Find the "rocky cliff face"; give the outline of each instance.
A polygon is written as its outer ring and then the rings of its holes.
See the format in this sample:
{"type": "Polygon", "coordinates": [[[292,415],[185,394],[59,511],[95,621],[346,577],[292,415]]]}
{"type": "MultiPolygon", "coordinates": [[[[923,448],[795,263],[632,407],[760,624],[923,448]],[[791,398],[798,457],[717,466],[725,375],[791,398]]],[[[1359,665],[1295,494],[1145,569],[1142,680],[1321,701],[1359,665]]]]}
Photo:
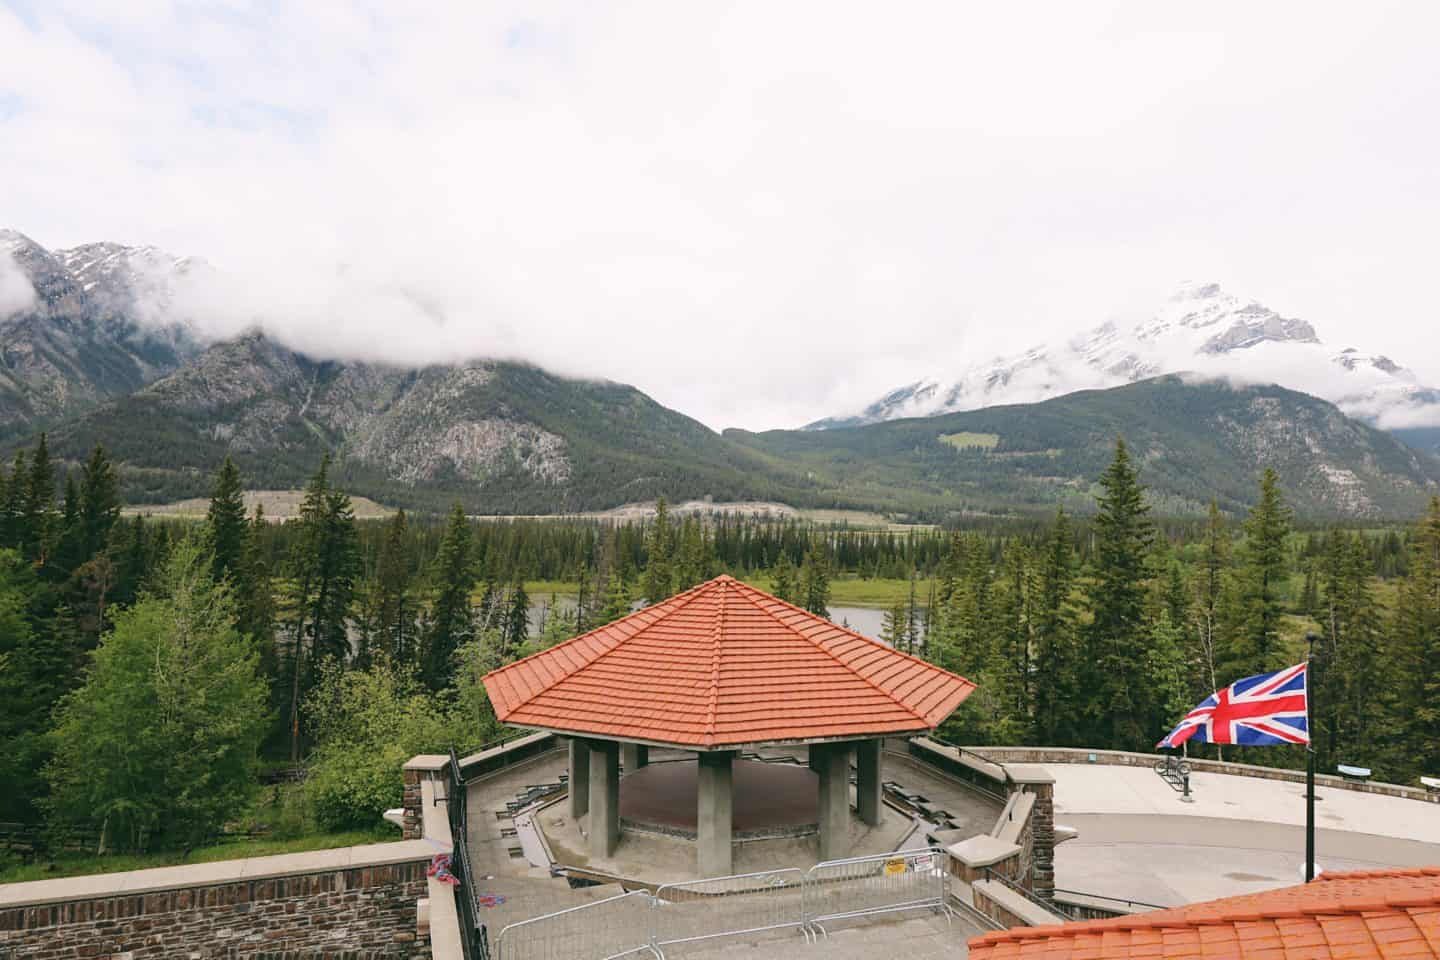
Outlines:
{"type": "Polygon", "coordinates": [[[528,365],[487,360],[420,368],[319,360],[297,353],[259,331],[213,345],[152,384],[54,428],[50,441],[58,455],[79,459],[92,444],[103,443],[126,465],[133,498],[158,499],[202,494],[215,465],[227,454],[239,460],[253,486],[299,487],[328,452],[351,489],[393,503],[435,507],[457,499],[494,512],[543,512],[613,505],[660,494],[732,498],[743,489],[764,490],[764,482],[747,475],[748,457],[704,426],[623,385],[558,377],[528,365]]]}
{"type": "Polygon", "coordinates": [[[91,244],[69,250],[48,251],[19,232],[0,229],[0,270],[9,270],[8,283],[27,288],[0,316],[0,441],[11,440],[90,409],[110,398],[123,396],[172,371],[202,347],[193,324],[173,314],[172,282],[197,266],[150,248],[131,248],[113,244],[91,244]]]}

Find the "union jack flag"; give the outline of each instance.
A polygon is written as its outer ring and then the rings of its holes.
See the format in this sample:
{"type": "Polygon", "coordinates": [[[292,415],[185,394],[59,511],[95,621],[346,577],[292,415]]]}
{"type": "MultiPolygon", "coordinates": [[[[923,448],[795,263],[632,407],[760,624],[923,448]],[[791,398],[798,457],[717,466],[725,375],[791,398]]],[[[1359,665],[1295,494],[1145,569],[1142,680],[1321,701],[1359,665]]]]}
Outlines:
{"type": "Polygon", "coordinates": [[[1244,678],[1213,694],[1186,715],[1175,728],[1157,744],[1157,748],[1174,748],[1193,738],[1200,742],[1254,746],[1309,743],[1307,681],[1307,664],[1303,663],[1271,673],[1244,678]]]}

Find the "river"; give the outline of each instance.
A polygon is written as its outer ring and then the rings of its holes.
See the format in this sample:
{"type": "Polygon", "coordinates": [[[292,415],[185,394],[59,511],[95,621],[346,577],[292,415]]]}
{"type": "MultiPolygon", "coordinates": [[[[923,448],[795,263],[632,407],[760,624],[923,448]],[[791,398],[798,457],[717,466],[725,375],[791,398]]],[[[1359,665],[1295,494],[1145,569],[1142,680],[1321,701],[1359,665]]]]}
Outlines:
{"type": "MultiPolygon", "coordinates": [[[[831,620],[867,637],[879,640],[882,629],[884,610],[875,608],[833,605],[829,609],[831,620]]],[[[551,597],[546,595],[532,601],[530,612],[530,631],[533,636],[540,633],[548,613],[551,597]]],[[[554,599],[559,608],[569,610],[573,609],[575,601],[574,595],[558,594],[554,599]]]]}

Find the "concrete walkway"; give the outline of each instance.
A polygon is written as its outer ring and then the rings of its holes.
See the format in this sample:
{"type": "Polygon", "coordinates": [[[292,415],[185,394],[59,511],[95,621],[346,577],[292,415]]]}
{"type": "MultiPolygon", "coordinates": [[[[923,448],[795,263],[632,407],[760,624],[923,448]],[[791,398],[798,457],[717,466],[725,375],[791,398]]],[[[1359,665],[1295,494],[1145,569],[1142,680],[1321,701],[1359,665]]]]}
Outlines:
{"type": "MultiPolygon", "coordinates": [[[[1186,803],[1150,768],[1080,764],[1044,764],[1044,769],[1055,778],[1056,825],[1077,827],[1078,838],[1061,843],[1056,850],[1056,884],[1060,888],[1168,906],[1291,885],[1303,879],[1305,805],[1303,784],[1209,773],[1192,774],[1193,803],[1186,803]]],[[[1316,806],[1317,860],[1322,871],[1440,864],[1440,804],[1320,786],[1316,806]]]]}

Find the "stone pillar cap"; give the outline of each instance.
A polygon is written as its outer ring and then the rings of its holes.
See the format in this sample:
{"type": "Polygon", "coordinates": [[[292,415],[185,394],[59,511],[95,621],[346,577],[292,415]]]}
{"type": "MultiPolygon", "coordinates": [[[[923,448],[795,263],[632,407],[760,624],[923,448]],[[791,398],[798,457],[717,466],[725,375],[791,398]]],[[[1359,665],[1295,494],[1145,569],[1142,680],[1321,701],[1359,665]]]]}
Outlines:
{"type": "Polygon", "coordinates": [[[947,848],[949,854],[966,865],[973,868],[990,866],[1020,852],[1021,848],[1017,845],[986,835],[977,835],[947,848]]]}

